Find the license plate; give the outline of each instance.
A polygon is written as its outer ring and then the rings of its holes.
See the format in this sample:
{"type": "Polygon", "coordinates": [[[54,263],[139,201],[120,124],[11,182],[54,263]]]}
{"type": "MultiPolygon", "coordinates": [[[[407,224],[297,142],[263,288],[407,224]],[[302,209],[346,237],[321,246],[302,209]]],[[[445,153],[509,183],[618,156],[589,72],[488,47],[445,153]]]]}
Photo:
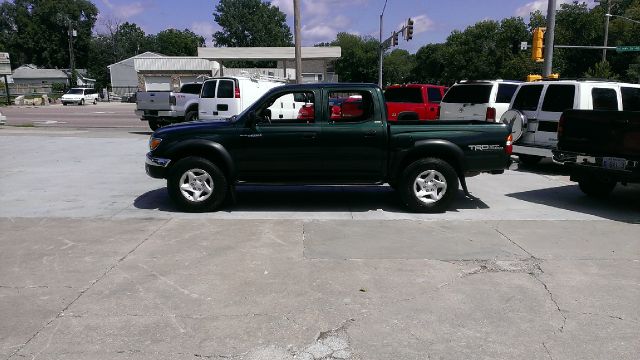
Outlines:
{"type": "Polygon", "coordinates": [[[603,157],[602,162],[602,166],[607,169],[624,170],[626,166],[626,160],[621,158],[607,157],[603,157]]]}

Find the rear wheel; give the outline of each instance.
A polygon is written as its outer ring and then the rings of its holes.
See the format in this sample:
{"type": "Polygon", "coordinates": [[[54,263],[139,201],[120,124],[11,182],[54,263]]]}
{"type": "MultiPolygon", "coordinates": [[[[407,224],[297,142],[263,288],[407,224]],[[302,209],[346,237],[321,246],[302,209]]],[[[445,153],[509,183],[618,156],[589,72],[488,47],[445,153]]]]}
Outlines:
{"type": "Polygon", "coordinates": [[[178,161],[172,168],[169,175],[167,183],[168,191],[170,196],[176,205],[183,210],[191,212],[213,211],[218,209],[224,201],[228,192],[228,184],[224,173],[214,164],[208,160],[198,157],[188,157],[178,161]]]}
{"type": "Polygon", "coordinates": [[[94,99],[93,101],[93,105],[97,105],[97,99],[94,99]]]}
{"type": "Polygon", "coordinates": [[[413,211],[418,212],[441,212],[445,210],[454,198],[459,184],[457,174],[453,167],[445,161],[437,158],[426,158],[413,163],[406,168],[397,187],[399,191],[404,204],[413,211]]]}
{"type": "Polygon", "coordinates": [[[609,181],[598,179],[588,178],[590,179],[583,179],[579,181],[579,187],[586,195],[599,198],[603,198],[608,196],[612,192],[615,187],[617,183],[614,181],[609,181]]]}
{"type": "Polygon", "coordinates": [[[525,165],[530,166],[538,164],[542,159],[544,157],[532,155],[520,154],[522,155],[518,155],[520,162],[521,163],[525,165]]]}

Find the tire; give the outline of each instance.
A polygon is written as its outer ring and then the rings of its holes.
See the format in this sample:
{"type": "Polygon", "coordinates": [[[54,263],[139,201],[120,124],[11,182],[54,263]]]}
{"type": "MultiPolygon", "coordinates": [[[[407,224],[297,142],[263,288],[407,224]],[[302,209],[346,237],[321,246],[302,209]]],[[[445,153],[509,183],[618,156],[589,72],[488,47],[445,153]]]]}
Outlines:
{"type": "Polygon", "coordinates": [[[214,164],[208,160],[198,157],[188,157],[178,161],[171,169],[167,181],[167,186],[169,194],[174,203],[181,209],[185,211],[192,212],[215,211],[222,205],[229,191],[227,180],[223,172],[214,164]]]}
{"type": "Polygon", "coordinates": [[[83,99],[82,98],[79,104],[81,106],[83,106],[85,104],[85,100],[83,99]]]}
{"type": "Polygon", "coordinates": [[[459,184],[457,173],[451,165],[442,159],[434,158],[426,158],[414,162],[405,169],[397,186],[400,195],[403,202],[411,211],[418,212],[427,212],[432,213],[445,211],[457,192],[459,184]],[[421,191],[425,195],[420,195],[421,191]]]}
{"type": "Polygon", "coordinates": [[[93,105],[97,105],[97,99],[94,99],[93,101],[93,105]]]}
{"type": "Polygon", "coordinates": [[[521,154],[519,155],[518,155],[520,163],[521,163],[527,166],[532,166],[537,164],[541,161],[543,157],[539,156],[531,155],[521,154]]]}
{"type": "Polygon", "coordinates": [[[185,122],[194,121],[198,120],[198,112],[196,111],[188,111],[185,116],[185,122]]]}
{"type": "Polygon", "coordinates": [[[579,186],[582,192],[589,196],[599,198],[603,198],[608,196],[612,192],[615,187],[617,183],[616,182],[608,181],[597,179],[590,178],[588,179],[583,179],[579,181],[579,186]]]}
{"type": "Polygon", "coordinates": [[[154,131],[161,127],[160,126],[157,120],[148,120],[148,124],[151,130],[154,131]]]}
{"type": "Polygon", "coordinates": [[[67,106],[67,103],[66,102],[62,102],[62,104],[63,106],[67,106]]]}

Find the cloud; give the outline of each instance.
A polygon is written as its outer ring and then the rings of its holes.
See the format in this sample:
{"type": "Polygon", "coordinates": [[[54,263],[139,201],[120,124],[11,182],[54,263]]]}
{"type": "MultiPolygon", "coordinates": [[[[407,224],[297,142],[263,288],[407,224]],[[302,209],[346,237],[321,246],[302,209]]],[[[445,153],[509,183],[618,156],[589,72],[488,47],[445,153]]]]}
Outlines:
{"type": "MultiPolygon", "coordinates": [[[[544,14],[546,14],[548,6],[548,0],[536,0],[529,2],[522,6],[516,9],[516,16],[528,17],[531,13],[539,10],[544,14]]],[[[572,3],[574,0],[558,0],[556,4],[557,8],[559,8],[561,4],[568,3],[572,3]]],[[[595,5],[595,0],[587,0],[586,3],[591,7],[595,5]]]]}
{"type": "Polygon", "coordinates": [[[117,5],[113,4],[110,0],[102,0],[106,7],[110,9],[116,16],[125,19],[130,18],[143,12],[145,8],[143,4],[137,1],[129,3],[125,5],[117,5]]]}
{"type": "Polygon", "coordinates": [[[220,29],[220,27],[211,22],[203,21],[197,21],[191,23],[190,29],[195,33],[204,37],[206,46],[213,46],[213,36],[212,38],[213,33],[220,29]]]}

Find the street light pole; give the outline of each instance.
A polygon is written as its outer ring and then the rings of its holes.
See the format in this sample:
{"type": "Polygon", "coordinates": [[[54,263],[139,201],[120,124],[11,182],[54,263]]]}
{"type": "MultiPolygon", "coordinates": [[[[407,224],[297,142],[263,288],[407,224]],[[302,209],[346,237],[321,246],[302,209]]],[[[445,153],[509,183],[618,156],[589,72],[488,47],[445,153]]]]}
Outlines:
{"type": "Polygon", "coordinates": [[[295,43],[295,57],[296,79],[296,83],[298,84],[302,83],[302,73],[301,52],[301,37],[300,14],[300,0],[293,0],[294,10],[294,21],[295,43]]]}
{"type": "Polygon", "coordinates": [[[384,6],[382,11],[380,15],[379,38],[379,58],[378,85],[381,89],[383,85],[383,52],[384,50],[382,41],[383,23],[383,15],[386,8],[387,0],[385,0],[384,6]]]}

